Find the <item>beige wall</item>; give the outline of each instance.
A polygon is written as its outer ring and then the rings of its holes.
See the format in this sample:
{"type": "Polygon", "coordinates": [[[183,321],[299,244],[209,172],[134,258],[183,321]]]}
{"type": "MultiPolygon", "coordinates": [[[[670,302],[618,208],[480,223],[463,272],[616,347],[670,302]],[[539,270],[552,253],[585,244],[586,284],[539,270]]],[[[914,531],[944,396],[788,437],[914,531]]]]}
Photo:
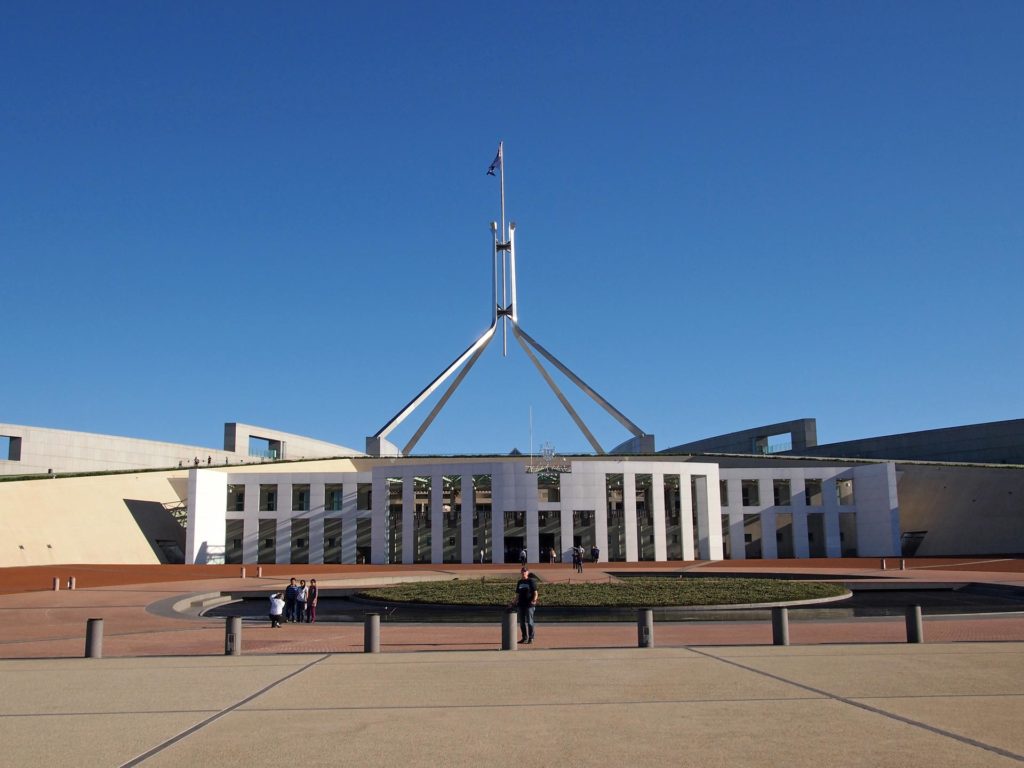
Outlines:
{"type": "Polygon", "coordinates": [[[916,554],[921,556],[1003,554],[1024,553],[1024,467],[962,467],[947,465],[897,464],[897,483],[900,505],[901,531],[929,531],[916,554]]]}
{"type": "Polygon", "coordinates": [[[175,530],[165,520],[161,528],[159,504],[172,504],[182,500],[187,486],[187,471],[174,471],[85,477],[0,482],[0,567],[70,563],[160,563],[150,538],[175,530]],[[137,515],[141,508],[147,524],[140,526],[137,515]],[[130,503],[137,513],[133,515],[130,503]]]}

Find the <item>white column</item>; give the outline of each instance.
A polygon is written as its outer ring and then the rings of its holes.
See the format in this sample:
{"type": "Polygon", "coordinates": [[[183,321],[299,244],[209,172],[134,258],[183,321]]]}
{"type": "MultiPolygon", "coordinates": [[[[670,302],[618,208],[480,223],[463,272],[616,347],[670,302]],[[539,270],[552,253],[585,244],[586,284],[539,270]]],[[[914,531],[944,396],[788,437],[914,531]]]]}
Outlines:
{"type": "Polygon", "coordinates": [[[373,564],[383,564],[388,562],[388,540],[387,507],[389,503],[389,498],[386,474],[374,472],[372,482],[371,541],[371,560],[373,564]]]}
{"type": "Polygon", "coordinates": [[[506,490],[505,479],[502,474],[500,466],[493,466],[491,475],[492,507],[491,515],[492,545],[491,562],[496,563],[504,563],[504,539],[505,535],[504,518],[506,500],[505,498],[506,490]]]}
{"type": "Polygon", "coordinates": [[[834,476],[823,481],[824,524],[826,543],[826,556],[831,558],[836,557],[841,557],[842,545],[840,537],[839,512],[836,484],[836,479],[834,476]]]}
{"type": "Polygon", "coordinates": [[[527,483],[526,494],[527,492],[525,516],[526,544],[528,563],[538,563],[540,558],[539,545],[539,503],[538,492],[536,488],[536,475],[532,474],[528,476],[532,481],[533,485],[531,494],[530,483],[527,483]]]}
{"type": "MultiPolygon", "coordinates": [[[[358,478],[351,481],[342,481],[342,503],[340,512],[341,522],[341,562],[347,564],[355,564],[357,552],[358,482],[358,478]]],[[[371,484],[371,521],[372,517],[373,501],[377,495],[375,487],[371,484]]],[[[372,562],[373,535],[371,526],[371,560],[372,562]]],[[[386,493],[382,494],[386,497],[386,493]]]]}
{"type": "Polygon", "coordinates": [[[729,529],[731,553],[731,559],[746,560],[746,550],[744,534],[744,521],[742,507],[737,511],[730,511],[729,516],[729,529]]]}
{"type": "Polygon", "coordinates": [[[309,483],[309,510],[308,514],[310,522],[309,535],[309,562],[323,564],[325,544],[324,538],[325,514],[325,486],[323,482],[318,481],[309,483]]]}
{"type": "Polygon", "coordinates": [[[275,557],[277,564],[291,563],[292,526],[290,522],[295,514],[292,510],[292,484],[278,482],[276,490],[277,513],[273,516],[277,517],[275,557]]]}
{"type": "Polygon", "coordinates": [[[462,563],[474,563],[476,558],[474,552],[473,535],[473,522],[475,495],[473,485],[473,475],[461,475],[461,497],[460,528],[461,536],[460,559],[462,563]]]}
{"type": "Polygon", "coordinates": [[[761,511],[760,516],[762,536],[762,559],[778,559],[777,536],[777,524],[776,509],[770,508],[761,511]]]}
{"type": "Polygon", "coordinates": [[[415,490],[415,474],[402,474],[402,564],[410,564],[415,562],[415,501],[416,497],[415,490]]]}
{"type": "Polygon", "coordinates": [[[431,501],[430,514],[431,536],[431,562],[435,564],[443,563],[444,539],[444,521],[443,517],[444,489],[443,474],[431,474],[431,501]]]}
{"type": "Polygon", "coordinates": [[[653,516],[654,538],[654,557],[656,561],[667,561],[666,526],[664,496],[664,473],[654,472],[652,479],[652,488],[651,492],[653,497],[650,501],[653,516]]]}
{"type": "Polygon", "coordinates": [[[186,530],[186,563],[205,564],[209,561],[211,553],[226,552],[227,486],[227,477],[223,473],[193,469],[189,471],[188,486],[188,524],[186,530]]]}
{"type": "Polygon", "coordinates": [[[723,541],[720,488],[716,469],[706,477],[704,487],[704,512],[707,522],[707,537],[709,552],[709,560],[723,560],[723,541]]]}
{"type": "Polygon", "coordinates": [[[569,554],[574,542],[574,513],[572,508],[572,503],[566,504],[564,500],[566,496],[562,495],[563,500],[560,504],[560,544],[559,561],[571,563],[571,557],[569,554]]]}
{"type": "Polygon", "coordinates": [[[243,539],[243,563],[257,563],[259,546],[259,482],[247,481],[244,485],[245,489],[243,506],[244,510],[243,539]]]}
{"type": "Polygon", "coordinates": [[[805,478],[801,475],[791,479],[792,530],[794,553],[794,557],[806,559],[810,557],[806,500],[806,491],[805,478]]]}
{"type": "Polygon", "coordinates": [[[711,560],[712,558],[709,535],[710,531],[710,524],[708,512],[708,484],[706,476],[694,476],[694,482],[695,499],[697,507],[697,532],[696,530],[699,558],[705,560],[711,560]]]}
{"type": "Polygon", "coordinates": [[[289,564],[291,555],[291,512],[281,512],[280,501],[280,494],[278,497],[278,512],[274,513],[276,517],[275,544],[275,562],[278,564],[289,564]]]}
{"type": "Polygon", "coordinates": [[[697,552],[695,548],[694,533],[692,522],[693,516],[692,507],[693,501],[691,489],[691,475],[683,473],[680,477],[680,525],[682,537],[682,550],[683,560],[690,561],[697,559],[697,552]]]}
{"type": "Polygon", "coordinates": [[[623,472],[624,529],[625,555],[626,562],[639,562],[637,531],[636,486],[636,472],[623,472]]]}

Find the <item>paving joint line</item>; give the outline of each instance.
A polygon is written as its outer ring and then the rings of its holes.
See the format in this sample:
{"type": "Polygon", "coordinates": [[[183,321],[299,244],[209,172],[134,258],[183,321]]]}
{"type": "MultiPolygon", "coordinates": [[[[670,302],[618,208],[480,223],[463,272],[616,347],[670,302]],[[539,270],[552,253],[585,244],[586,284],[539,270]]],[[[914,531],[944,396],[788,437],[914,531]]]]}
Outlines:
{"type": "Polygon", "coordinates": [[[257,698],[267,692],[325,660],[329,658],[331,654],[326,654],[299,668],[230,706],[223,709],[211,716],[159,744],[136,757],[121,765],[120,768],[132,768],[170,747],[257,698]]]}
{"type": "Polygon", "coordinates": [[[784,677],[702,651],[690,647],[689,650],[711,659],[788,684],[844,704],[936,734],[1019,762],[1024,763],[1024,756],[1014,752],[906,717],[836,694],[788,679],[784,677]]]}

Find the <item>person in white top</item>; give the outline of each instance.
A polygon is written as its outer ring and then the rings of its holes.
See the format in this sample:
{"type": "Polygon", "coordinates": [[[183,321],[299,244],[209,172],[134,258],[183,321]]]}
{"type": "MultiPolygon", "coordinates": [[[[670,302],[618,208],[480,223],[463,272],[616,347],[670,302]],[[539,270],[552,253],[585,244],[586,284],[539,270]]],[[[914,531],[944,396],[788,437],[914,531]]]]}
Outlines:
{"type": "Polygon", "coordinates": [[[272,628],[280,628],[282,616],[285,606],[285,602],[280,593],[273,593],[270,597],[270,603],[269,616],[272,628]]]}
{"type": "Polygon", "coordinates": [[[308,589],[305,579],[300,579],[299,586],[296,596],[296,614],[295,621],[301,623],[306,621],[306,606],[308,595],[308,589]]]}

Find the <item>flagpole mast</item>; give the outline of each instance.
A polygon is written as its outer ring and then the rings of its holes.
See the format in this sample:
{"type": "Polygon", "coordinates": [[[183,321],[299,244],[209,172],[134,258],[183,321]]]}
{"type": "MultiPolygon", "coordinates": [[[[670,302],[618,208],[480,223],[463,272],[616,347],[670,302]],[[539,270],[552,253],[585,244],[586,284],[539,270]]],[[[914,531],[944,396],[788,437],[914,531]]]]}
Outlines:
{"type": "MultiPolygon", "coordinates": [[[[501,231],[501,238],[503,243],[507,243],[509,238],[506,228],[504,174],[503,141],[499,141],[498,160],[500,187],[501,231]]],[[[507,276],[507,269],[508,255],[506,250],[502,250],[502,310],[506,309],[508,305],[507,276]]],[[[508,318],[506,314],[503,318],[502,326],[503,332],[503,356],[507,357],[508,351],[507,341],[508,337],[508,318]]]]}
{"type": "Polygon", "coordinates": [[[506,229],[505,200],[504,173],[503,146],[503,141],[499,141],[498,155],[499,161],[500,185],[501,228],[501,236],[506,242],[508,239],[506,229]]]}

